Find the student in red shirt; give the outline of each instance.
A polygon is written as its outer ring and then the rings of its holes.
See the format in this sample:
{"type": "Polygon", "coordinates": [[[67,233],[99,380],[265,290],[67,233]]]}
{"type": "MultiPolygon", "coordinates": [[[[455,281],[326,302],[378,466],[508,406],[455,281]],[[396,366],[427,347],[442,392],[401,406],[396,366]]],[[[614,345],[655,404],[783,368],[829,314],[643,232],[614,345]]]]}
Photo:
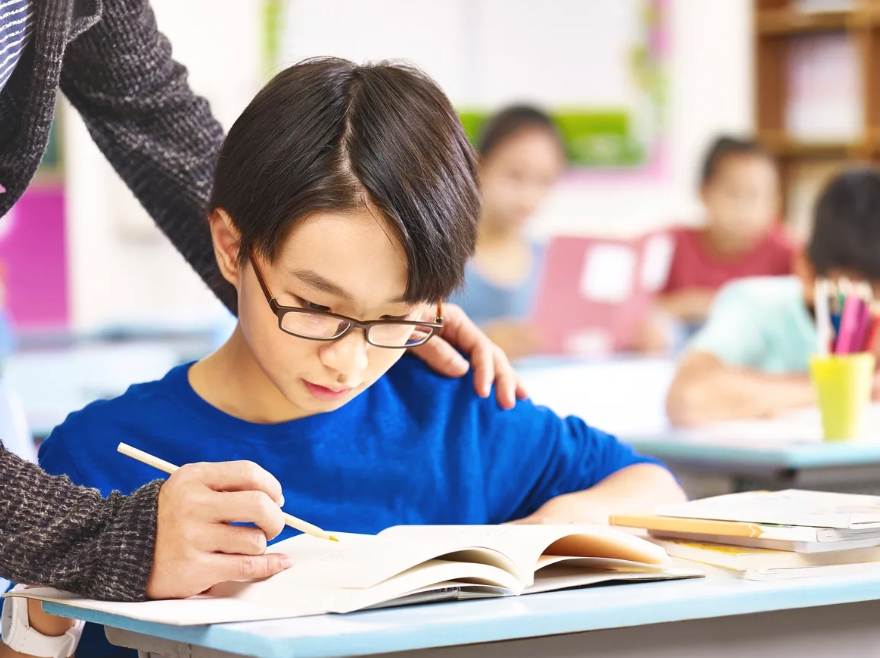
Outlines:
{"type": "Polygon", "coordinates": [[[717,290],[727,282],[743,277],[791,274],[794,249],[778,223],[780,194],[779,174],[773,158],[753,141],[721,137],[716,140],[708,152],[702,170],[700,195],[706,211],[706,224],[698,228],[680,228],[673,231],[675,250],[667,282],[659,301],[663,310],[684,324],[701,324],[705,319],[717,290]]]}

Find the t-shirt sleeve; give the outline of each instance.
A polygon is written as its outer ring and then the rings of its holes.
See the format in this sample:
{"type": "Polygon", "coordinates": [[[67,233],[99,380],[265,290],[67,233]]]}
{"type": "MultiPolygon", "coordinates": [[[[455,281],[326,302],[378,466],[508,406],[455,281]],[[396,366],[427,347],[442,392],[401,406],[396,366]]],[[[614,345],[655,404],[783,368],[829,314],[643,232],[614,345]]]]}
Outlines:
{"type": "Polygon", "coordinates": [[[766,345],[756,319],[761,313],[750,300],[747,290],[739,283],[734,283],[723,288],[714,301],[707,321],[691,341],[688,351],[708,352],[727,365],[743,367],[756,367],[762,363],[766,345]]]}
{"type": "Polygon", "coordinates": [[[547,408],[534,405],[531,401],[519,401],[513,410],[502,410],[487,399],[481,404],[480,437],[490,523],[501,523],[526,516],[536,510],[547,501],[559,495],[588,489],[615,472],[636,464],[660,462],[639,454],[630,446],[574,417],[561,418],[547,408]]]}

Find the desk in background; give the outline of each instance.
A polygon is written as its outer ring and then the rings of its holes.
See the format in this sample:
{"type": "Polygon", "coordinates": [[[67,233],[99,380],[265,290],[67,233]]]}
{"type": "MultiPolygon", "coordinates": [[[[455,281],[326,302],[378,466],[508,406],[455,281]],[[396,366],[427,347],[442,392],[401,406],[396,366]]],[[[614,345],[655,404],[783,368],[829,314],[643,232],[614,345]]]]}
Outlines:
{"type": "Polygon", "coordinates": [[[417,606],[353,614],[197,627],[179,627],[138,622],[107,614],[74,610],[58,604],[46,604],[47,611],[106,624],[111,642],[164,656],[196,658],[228,658],[234,655],[255,658],[321,658],[399,653],[400,657],[464,658],[474,656],[541,657],[686,658],[737,658],[747,655],[754,658],[849,656],[874,656],[880,646],[880,571],[876,567],[868,574],[843,578],[819,578],[759,583],[721,577],[694,580],[620,585],[503,599],[417,606]]]}
{"type": "Polygon", "coordinates": [[[737,491],[796,487],[820,490],[880,494],[880,406],[871,406],[866,415],[864,439],[858,442],[830,443],[822,441],[818,411],[814,409],[797,412],[776,420],[722,423],[691,432],[670,428],[665,412],[665,396],[674,373],[674,364],[670,361],[647,359],[629,359],[621,361],[527,362],[519,371],[534,401],[547,406],[560,414],[574,414],[595,426],[617,435],[642,451],[665,461],[676,473],[690,497],[695,498],[737,491]]]}

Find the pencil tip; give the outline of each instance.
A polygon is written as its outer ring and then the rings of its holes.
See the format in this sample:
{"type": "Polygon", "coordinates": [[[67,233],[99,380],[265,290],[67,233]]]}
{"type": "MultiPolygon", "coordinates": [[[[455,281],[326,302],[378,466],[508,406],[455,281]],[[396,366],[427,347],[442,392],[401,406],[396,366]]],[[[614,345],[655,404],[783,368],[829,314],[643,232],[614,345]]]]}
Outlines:
{"type": "Polygon", "coordinates": [[[329,540],[336,542],[339,542],[338,538],[332,535],[329,535],[329,540]]]}

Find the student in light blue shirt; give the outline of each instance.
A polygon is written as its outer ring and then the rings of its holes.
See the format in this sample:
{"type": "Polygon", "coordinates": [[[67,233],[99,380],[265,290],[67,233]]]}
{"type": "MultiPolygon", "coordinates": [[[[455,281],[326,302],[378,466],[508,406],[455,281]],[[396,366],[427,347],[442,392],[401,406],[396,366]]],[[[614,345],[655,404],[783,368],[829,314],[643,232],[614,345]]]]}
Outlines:
{"type": "Polygon", "coordinates": [[[671,420],[678,425],[695,425],[718,420],[767,417],[795,408],[815,404],[814,389],[808,376],[808,360],[818,347],[813,311],[813,289],[817,275],[836,280],[868,281],[873,285],[875,299],[880,291],[880,170],[859,169],[843,173],[830,182],[816,206],[813,232],[806,251],[796,257],[794,277],[758,277],[739,280],[723,288],[712,307],[707,323],[693,339],[681,363],[668,395],[667,408],[671,420]]]}
{"type": "MultiPolygon", "coordinates": [[[[666,468],[576,417],[562,418],[525,400],[509,411],[475,393],[472,380],[437,377],[418,359],[403,357],[406,348],[427,342],[442,324],[443,302],[461,281],[475,242],[478,208],[475,159],[453,108],[433,82],[413,69],[387,64],[364,66],[333,60],[309,60],[280,73],[256,97],[231,129],[220,152],[210,204],[210,228],[221,273],[238,291],[239,324],[225,344],[205,360],[174,369],[160,381],[134,386],[116,400],[98,402],[72,415],[41,445],[41,466],[103,491],[128,491],[157,476],[153,470],[115,453],[120,440],[176,464],[248,458],[278,476],[288,510],[328,530],[373,533],[395,524],[447,524],[607,522],[609,514],[650,511],[658,504],[683,500],[681,488],[666,468]]],[[[100,628],[87,628],[77,655],[99,658],[131,654],[110,648],[100,628]]]]}
{"type": "Polygon", "coordinates": [[[565,152],[561,138],[553,120],[539,109],[528,106],[510,106],[493,116],[480,133],[478,147],[482,203],[479,232],[475,256],[467,266],[464,288],[454,299],[467,313],[512,360],[534,354],[540,347],[537,334],[530,321],[543,263],[543,248],[528,237],[527,225],[560,177],[565,167],[565,152]]]}

